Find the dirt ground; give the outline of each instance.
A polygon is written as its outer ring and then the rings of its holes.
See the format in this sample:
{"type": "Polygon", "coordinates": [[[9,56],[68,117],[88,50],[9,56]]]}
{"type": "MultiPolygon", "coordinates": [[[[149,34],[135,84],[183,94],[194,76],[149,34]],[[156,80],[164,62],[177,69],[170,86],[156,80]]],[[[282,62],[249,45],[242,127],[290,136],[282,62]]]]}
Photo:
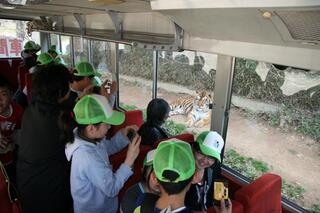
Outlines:
{"type": "MultiPolygon", "coordinates": [[[[262,122],[245,117],[241,111],[232,107],[229,122],[228,132],[226,142],[226,149],[235,149],[239,154],[257,159],[265,162],[271,168],[272,172],[278,174],[288,182],[297,184],[305,188],[304,199],[300,204],[310,208],[313,204],[320,203],[320,186],[319,182],[320,172],[320,145],[308,137],[302,136],[293,132],[285,132],[277,128],[273,128],[262,122]]],[[[129,83],[120,84],[120,102],[137,106],[145,109],[151,98],[151,90],[149,85],[142,85],[135,82],[135,84],[129,83]]],[[[158,97],[163,97],[169,102],[181,96],[181,94],[170,92],[165,92],[164,88],[159,90],[158,97]]],[[[186,123],[186,116],[175,116],[170,118],[171,119],[181,123],[186,123]]],[[[189,132],[193,131],[198,132],[204,130],[208,130],[210,126],[199,129],[188,129],[189,132]]]]}

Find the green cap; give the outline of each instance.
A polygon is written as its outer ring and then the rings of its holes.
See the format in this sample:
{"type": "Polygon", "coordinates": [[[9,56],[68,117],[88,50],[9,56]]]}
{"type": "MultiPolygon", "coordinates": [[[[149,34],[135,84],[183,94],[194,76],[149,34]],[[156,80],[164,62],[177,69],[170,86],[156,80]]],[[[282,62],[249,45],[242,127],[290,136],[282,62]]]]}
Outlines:
{"type": "Polygon", "coordinates": [[[154,150],[150,150],[145,157],[143,164],[143,166],[151,166],[153,163],[154,156],[156,149],[152,149],[154,150]]]}
{"type": "Polygon", "coordinates": [[[76,104],[73,110],[73,111],[75,115],[75,120],[76,120],[78,124],[82,124],[84,125],[101,123],[101,122],[113,125],[119,125],[124,122],[125,116],[123,112],[114,111],[110,105],[106,97],[99,95],[93,94],[91,95],[87,95],[80,99],[76,104]]]}
{"type": "Polygon", "coordinates": [[[187,142],[181,141],[177,139],[172,140],[164,141],[159,144],[155,152],[153,163],[153,166],[157,179],[164,182],[175,182],[173,183],[180,182],[186,180],[190,178],[194,175],[195,171],[195,161],[191,147],[187,142]],[[179,176],[176,180],[172,181],[163,176],[163,172],[167,170],[176,172],[179,176]]]}
{"type": "Polygon", "coordinates": [[[51,45],[48,51],[48,53],[54,52],[55,53],[58,55],[62,53],[57,49],[56,45],[51,45]]]}
{"type": "Polygon", "coordinates": [[[92,80],[92,84],[95,86],[101,86],[102,85],[102,81],[98,76],[94,76],[94,78],[92,80]]]}
{"type": "Polygon", "coordinates": [[[199,145],[201,152],[205,155],[207,155],[215,158],[219,161],[221,162],[221,158],[220,155],[222,150],[224,146],[224,141],[222,137],[216,132],[212,131],[205,131],[201,133],[200,133],[196,140],[196,141],[199,145]]]}
{"type": "Polygon", "coordinates": [[[67,65],[66,64],[62,58],[58,56],[54,59],[54,62],[57,64],[67,65]]]}
{"type": "Polygon", "coordinates": [[[75,72],[73,74],[76,76],[92,76],[92,75],[96,76],[98,75],[93,66],[88,62],[82,61],[84,62],[80,62],[76,65],[75,70],[75,72]]]}
{"type": "Polygon", "coordinates": [[[52,57],[47,53],[41,53],[37,58],[37,63],[38,61],[41,65],[45,65],[50,63],[54,61],[52,57]]]}
{"type": "Polygon", "coordinates": [[[30,41],[26,42],[24,46],[24,50],[32,50],[39,51],[41,48],[41,46],[40,46],[33,41],[30,41]]]}

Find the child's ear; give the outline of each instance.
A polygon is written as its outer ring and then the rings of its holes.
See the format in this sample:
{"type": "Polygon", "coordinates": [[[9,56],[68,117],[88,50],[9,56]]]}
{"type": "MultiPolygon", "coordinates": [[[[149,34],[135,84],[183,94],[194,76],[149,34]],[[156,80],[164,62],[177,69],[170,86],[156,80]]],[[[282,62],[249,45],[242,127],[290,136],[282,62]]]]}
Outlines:
{"type": "Polygon", "coordinates": [[[90,136],[95,134],[96,130],[95,132],[96,128],[94,125],[90,124],[86,126],[86,128],[87,132],[91,135],[90,136]]]}
{"type": "Polygon", "coordinates": [[[192,184],[195,184],[201,182],[201,181],[203,178],[204,173],[204,169],[196,169],[195,173],[192,180],[192,184]]]}
{"type": "Polygon", "coordinates": [[[155,175],[154,171],[152,171],[150,175],[150,180],[153,185],[159,186],[160,185],[155,175]]]}

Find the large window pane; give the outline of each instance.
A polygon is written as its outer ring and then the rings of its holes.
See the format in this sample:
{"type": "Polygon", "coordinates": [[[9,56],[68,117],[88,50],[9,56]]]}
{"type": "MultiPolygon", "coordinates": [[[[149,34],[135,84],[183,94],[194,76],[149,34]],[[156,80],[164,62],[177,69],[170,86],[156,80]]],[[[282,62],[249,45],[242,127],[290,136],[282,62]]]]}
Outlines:
{"type": "Polygon", "coordinates": [[[320,186],[319,182],[320,172],[320,110],[320,72],[300,70],[295,68],[275,66],[271,64],[237,58],[236,61],[233,87],[232,106],[229,121],[226,150],[224,163],[253,180],[267,172],[271,172],[280,175],[283,180],[282,192],[285,197],[309,209],[315,210],[317,205],[319,212],[320,194],[320,186]]]}
{"type": "Polygon", "coordinates": [[[62,57],[64,61],[67,66],[72,66],[72,59],[71,44],[70,46],[71,42],[71,37],[69,36],[61,36],[61,54],[62,52],[61,57],[62,57]]]}
{"type": "Polygon", "coordinates": [[[75,64],[76,64],[81,61],[89,61],[88,54],[88,47],[89,43],[88,40],[81,37],[74,37],[73,42],[74,40],[74,58],[75,64]]]}
{"type": "Polygon", "coordinates": [[[152,97],[152,61],[152,51],[135,48],[131,48],[130,46],[126,45],[119,45],[120,71],[120,85],[119,83],[120,102],[124,108],[129,109],[139,108],[140,109],[145,109],[152,97]]]}
{"type": "Polygon", "coordinates": [[[197,134],[202,131],[210,129],[211,115],[211,110],[209,106],[212,102],[216,64],[216,55],[197,52],[186,51],[182,52],[173,52],[161,51],[159,60],[158,91],[158,97],[165,99],[170,104],[172,108],[168,122],[166,123],[168,131],[172,134],[179,134],[185,131],[193,132],[197,134]]]}
{"type": "Polygon", "coordinates": [[[0,19],[0,58],[8,58],[21,57],[21,52],[23,49],[24,44],[29,40],[32,40],[39,44],[40,44],[40,37],[38,32],[33,32],[30,36],[27,34],[26,27],[26,21],[22,21],[10,20],[0,19]]]}
{"type": "Polygon", "coordinates": [[[102,41],[96,41],[92,40],[91,43],[92,47],[92,61],[93,65],[97,71],[103,75],[102,77],[103,79],[107,78],[111,80],[112,79],[111,70],[111,52],[110,43],[102,41]]]}

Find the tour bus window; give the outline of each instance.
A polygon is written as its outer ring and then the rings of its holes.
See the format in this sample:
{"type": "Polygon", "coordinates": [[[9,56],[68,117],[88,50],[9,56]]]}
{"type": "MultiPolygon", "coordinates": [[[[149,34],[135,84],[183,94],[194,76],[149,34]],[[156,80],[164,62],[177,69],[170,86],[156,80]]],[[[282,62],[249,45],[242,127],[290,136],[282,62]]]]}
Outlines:
{"type": "Polygon", "coordinates": [[[26,21],[8,20],[4,19],[0,19],[0,58],[17,58],[21,57],[21,52],[25,43],[30,40],[34,41],[38,44],[40,44],[40,34],[37,32],[33,32],[30,36],[27,34],[26,27],[26,21]]]}
{"type": "Polygon", "coordinates": [[[103,41],[99,41],[93,40],[91,41],[92,59],[92,63],[95,69],[102,75],[100,79],[105,80],[106,78],[110,80],[112,79],[111,70],[111,52],[110,43],[103,41]]]}
{"type": "Polygon", "coordinates": [[[59,35],[55,34],[50,34],[50,45],[56,45],[56,46],[59,50],[59,35]]]}
{"type": "Polygon", "coordinates": [[[171,110],[167,121],[165,124],[167,129],[173,136],[185,132],[192,132],[196,135],[201,132],[210,129],[211,115],[211,106],[213,99],[213,95],[215,74],[217,57],[215,54],[210,54],[199,52],[185,51],[179,52],[159,51],[159,58],[158,85],[158,92],[157,97],[165,99],[171,106],[171,110]]]}
{"type": "Polygon", "coordinates": [[[320,72],[311,70],[307,71],[292,67],[282,67],[267,63],[237,58],[235,64],[231,113],[230,111],[226,148],[223,163],[251,179],[255,179],[265,173],[270,172],[280,175],[282,179],[282,195],[292,201],[312,211],[319,210],[320,198],[320,187],[318,180],[320,173],[320,141],[320,72]]]}
{"type": "Polygon", "coordinates": [[[69,66],[73,65],[72,64],[72,60],[71,43],[71,37],[69,36],[62,36],[60,37],[61,41],[61,57],[66,65],[69,66]]]}
{"type": "Polygon", "coordinates": [[[89,61],[88,54],[88,47],[89,43],[87,39],[80,37],[75,37],[73,38],[74,52],[74,58],[75,64],[76,64],[81,61],[89,61]]]}
{"type": "Polygon", "coordinates": [[[152,97],[152,56],[152,51],[136,48],[126,45],[119,44],[120,75],[119,90],[119,94],[120,106],[128,110],[136,109],[140,109],[144,110],[147,106],[152,97]]]}

